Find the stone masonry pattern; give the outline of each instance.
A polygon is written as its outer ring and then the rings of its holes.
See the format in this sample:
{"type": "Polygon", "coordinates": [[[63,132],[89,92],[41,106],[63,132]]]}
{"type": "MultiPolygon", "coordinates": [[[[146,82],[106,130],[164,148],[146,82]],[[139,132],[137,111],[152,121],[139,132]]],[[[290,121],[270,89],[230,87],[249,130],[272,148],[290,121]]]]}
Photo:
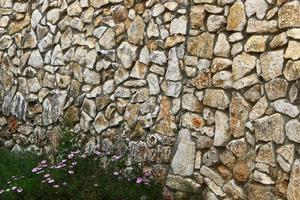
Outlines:
{"type": "Polygon", "coordinates": [[[165,193],[177,199],[184,199],[186,195],[191,193],[204,200],[300,200],[300,127],[299,116],[300,94],[300,1],[296,0],[28,0],[0,0],[0,145],[15,151],[33,151],[39,153],[48,153],[56,148],[60,127],[65,126],[78,135],[83,146],[88,152],[97,150],[114,153],[128,152],[134,160],[143,164],[145,170],[150,170],[155,178],[165,184],[165,193]]]}

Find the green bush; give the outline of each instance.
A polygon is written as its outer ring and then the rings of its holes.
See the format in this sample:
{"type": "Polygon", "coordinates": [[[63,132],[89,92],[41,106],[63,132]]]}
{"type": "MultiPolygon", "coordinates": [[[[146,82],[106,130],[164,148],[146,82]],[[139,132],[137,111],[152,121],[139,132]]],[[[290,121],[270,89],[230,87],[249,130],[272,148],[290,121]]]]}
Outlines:
{"type": "Polygon", "coordinates": [[[106,200],[136,200],[140,199],[151,200],[157,200],[162,199],[162,186],[156,183],[151,180],[151,174],[143,174],[140,165],[137,163],[126,164],[127,157],[108,155],[98,152],[91,154],[86,154],[78,150],[74,150],[75,147],[72,134],[66,133],[61,141],[61,145],[58,150],[58,153],[52,163],[44,158],[27,152],[21,153],[13,153],[7,150],[0,149],[0,199],[9,200],[36,200],[34,199],[43,200],[97,200],[101,199],[106,200]]]}

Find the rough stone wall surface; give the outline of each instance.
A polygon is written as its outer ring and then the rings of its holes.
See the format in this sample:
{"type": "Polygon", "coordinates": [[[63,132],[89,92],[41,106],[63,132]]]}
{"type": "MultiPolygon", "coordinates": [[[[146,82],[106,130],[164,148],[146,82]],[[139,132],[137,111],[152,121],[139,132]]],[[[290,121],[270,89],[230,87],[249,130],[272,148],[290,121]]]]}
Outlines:
{"type": "Polygon", "coordinates": [[[142,162],[159,179],[164,180],[170,192],[180,199],[185,192],[198,194],[204,199],[214,200],[218,199],[271,200],[277,199],[300,200],[300,162],[299,155],[300,129],[299,114],[300,92],[300,2],[296,0],[103,0],[46,0],[26,1],[0,0],[0,145],[17,151],[26,150],[48,153],[56,145],[60,125],[68,126],[80,137],[85,148],[91,151],[97,149],[108,152],[129,152],[136,161],[142,162]]]}

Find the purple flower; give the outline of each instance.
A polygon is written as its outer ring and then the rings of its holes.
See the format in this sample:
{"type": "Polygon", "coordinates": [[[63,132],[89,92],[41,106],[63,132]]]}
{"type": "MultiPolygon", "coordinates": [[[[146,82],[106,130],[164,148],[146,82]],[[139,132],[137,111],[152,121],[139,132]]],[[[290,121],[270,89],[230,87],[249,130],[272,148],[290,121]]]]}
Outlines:
{"type": "Polygon", "coordinates": [[[143,179],[140,177],[139,176],[136,180],[136,183],[139,184],[143,182],[143,179]]]}
{"type": "Polygon", "coordinates": [[[43,165],[47,163],[46,162],[48,161],[45,160],[41,161],[42,166],[43,165]]]}
{"type": "Polygon", "coordinates": [[[44,177],[47,178],[51,175],[49,174],[45,174],[44,177]]]}
{"type": "Polygon", "coordinates": [[[0,189],[0,194],[4,193],[4,190],[2,189],[0,189]]]}

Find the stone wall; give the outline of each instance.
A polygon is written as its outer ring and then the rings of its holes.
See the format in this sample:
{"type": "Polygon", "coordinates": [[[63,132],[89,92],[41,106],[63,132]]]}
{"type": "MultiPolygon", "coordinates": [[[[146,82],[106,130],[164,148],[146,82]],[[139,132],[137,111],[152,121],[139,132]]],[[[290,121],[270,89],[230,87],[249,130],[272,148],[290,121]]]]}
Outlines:
{"type": "Polygon", "coordinates": [[[300,41],[300,10],[300,1],[278,0],[126,0],[51,0],[24,1],[0,0],[0,145],[17,151],[24,150],[48,153],[56,146],[61,127],[68,127],[79,136],[81,142],[87,150],[99,150],[112,153],[129,152],[136,161],[145,163],[145,168],[150,169],[157,179],[166,180],[167,192],[183,199],[184,193],[198,193],[199,198],[214,200],[219,199],[272,200],[277,199],[300,200],[300,161],[299,157],[300,129],[299,115],[300,41]]]}

